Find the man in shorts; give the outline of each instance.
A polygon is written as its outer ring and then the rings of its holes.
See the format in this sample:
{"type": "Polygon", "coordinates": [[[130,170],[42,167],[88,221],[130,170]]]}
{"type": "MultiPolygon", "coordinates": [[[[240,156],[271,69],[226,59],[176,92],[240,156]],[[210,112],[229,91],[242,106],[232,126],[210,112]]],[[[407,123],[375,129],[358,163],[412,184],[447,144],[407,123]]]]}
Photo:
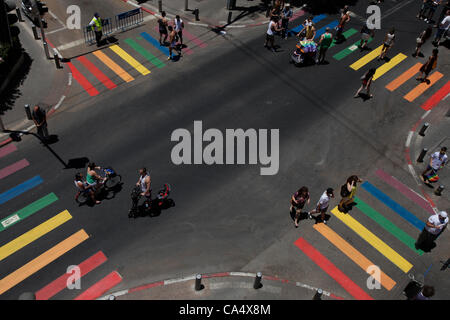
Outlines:
{"type": "Polygon", "coordinates": [[[330,203],[331,198],[334,198],[334,191],[332,188],[328,188],[322,195],[319,200],[317,204],[316,209],[313,210],[308,213],[308,217],[313,220],[312,214],[315,214],[320,213],[321,215],[321,219],[324,224],[328,224],[327,223],[325,219],[325,213],[326,213],[329,206],[329,201],[330,203]]]}
{"type": "Polygon", "coordinates": [[[172,53],[174,49],[178,51],[179,55],[180,58],[181,56],[181,50],[179,50],[177,49],[176,36],[176,32],[173,28],[172,26],[168,26],[169,34],[169,55],[168,60],[173,60],[172,53]]]}
{"type": "Polygon", "coordinates": [[[436,152],[431,155],[429,164],[428,164],[427,168],[423,172],[420,177],[424,182],[429,183],[426,176],[428,173],[435,172],[435,173],[440,169],[446,164],[448,160],[448,156],[446,154],[447,149],[446,147],[442,147],[439,152],[436,152]]]}

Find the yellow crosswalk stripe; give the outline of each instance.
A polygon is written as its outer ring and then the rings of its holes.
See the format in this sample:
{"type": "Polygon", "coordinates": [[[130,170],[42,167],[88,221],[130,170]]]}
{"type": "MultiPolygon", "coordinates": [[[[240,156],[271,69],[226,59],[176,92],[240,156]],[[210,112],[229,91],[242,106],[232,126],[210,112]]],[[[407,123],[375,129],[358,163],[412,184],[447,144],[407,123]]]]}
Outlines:
{"type": "Polygon", "coordinates": [[[143,75],[147,75],[151,72],[146,68],[130,55],[120,47],[117,45],[113,45],[109,48],[113,51],[130,65],[143,75]]]}
{"type": "Polygon", "coordinates": [[[130,82],[134,80],[135,79],[122,68],[111,59],[104,53],[101,51],[96,51],[92,53],[101,61],[126,82],[130,82]]]}
{"type": "Polygon", "coordinates": [[[0,247],[0,261],[1,261],[15,252],[19,250],[54,229],[71,219],[72,217],[69,212],[66,210],[44,222],[38,226],[18,237],[6,244],[0,247]]]}
{"type": "Polygon", "coordinates": [[[377,48],[373,50],[369,53],[364,56],[355,62],[351,65],[350,64],[350,68],[355,69],[353,70],[358,70],[365,65],[376,58],[381,54],[381,52],[383,45],[382,45],[377,48]]]}
{"type": "Polygon", "coordinates": [[[387,72],[393,68],[405,59],[407,58],[407,56],[401,53],[399,53],[388,62],[376,69],[376,72],[373,78],[374,81],[379,78],[387,72]]]}
{"type": "Polygon", "coordinates": [[[367,229],[356,220],[348,214],[345,214],[339,211],[336,206],[331,212],[339,219],[356,233],[367,242],[371,245],[394,264],[404,272],[406,273],[414,266],[395,251],[375,235],[367,229]]]}
{"type": "Polygon", "coordinates": [[[89,238],[86,232],[82,229],[56,245],[20,268],[0,280],[0,295],[13,287],[38,271],[52,262],[87,239],[89,238]]]}

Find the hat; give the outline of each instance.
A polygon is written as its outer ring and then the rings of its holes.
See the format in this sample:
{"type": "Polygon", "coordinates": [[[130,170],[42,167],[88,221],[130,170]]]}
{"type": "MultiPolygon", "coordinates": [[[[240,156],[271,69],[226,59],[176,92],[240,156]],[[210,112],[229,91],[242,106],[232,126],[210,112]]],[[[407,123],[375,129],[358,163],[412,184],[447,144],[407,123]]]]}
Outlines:
{"type": "Polygon", "coordinates": [[[447,219],[448,214],[447,216],[447,212],[443,211],[442,211],[438,214],[445,219],[446,217],[447,219]]]}

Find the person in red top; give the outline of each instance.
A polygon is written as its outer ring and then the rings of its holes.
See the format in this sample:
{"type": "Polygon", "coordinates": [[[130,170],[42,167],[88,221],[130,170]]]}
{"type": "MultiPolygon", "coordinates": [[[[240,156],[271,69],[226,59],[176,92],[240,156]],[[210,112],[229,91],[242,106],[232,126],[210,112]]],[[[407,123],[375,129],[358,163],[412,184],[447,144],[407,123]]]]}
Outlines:
{"type": "Polygon", "coordinates": [[[294,222],[296,229],[298,226],[298,221],[300,217],[301,211],[307,202],[309,205],[310,199],[310,195],[307,187],[303,186],[292,196],[291,201],[290,212],[293,212],[295,209],[295,215],[294,222]]]}

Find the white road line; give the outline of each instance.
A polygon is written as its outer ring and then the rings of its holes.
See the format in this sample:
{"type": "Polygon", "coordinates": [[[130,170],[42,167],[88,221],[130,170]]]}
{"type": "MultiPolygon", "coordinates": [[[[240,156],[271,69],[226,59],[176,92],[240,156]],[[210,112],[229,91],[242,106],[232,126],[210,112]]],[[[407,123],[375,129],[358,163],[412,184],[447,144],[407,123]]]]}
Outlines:
{"type": "MultiPolygon", "coordinates": [[[[305,288],[309,289],[313,291],[317,291],[318,289],[318,288],[310,286],[306,284],[303,284],[299,282],[296,282],[296,286],[305,288]]],[[[330,293],[324,290],[322,290],[323,295],[330,296],[330,293]]]]}
{"type": "Polygon", "coordinates": [[[48,10],[48,13],[63,26],[66,28],[66,26],[63,21],[58,18],[52,11],[48,10]]]}
{"type": "Polygon", "coordinates": [[[192,276],[185,277],[183,278],[179,278],[175,279],[167,280],[164,281],[164,285],[166,285],[176,283],[192,280],[193,280],[197,277],[194,275],[192,276]]]}
{"type": "Polygon", "coordinates": [[[57,102],[57,106],[56,104],[54,108],[56,111],[60,106],[65,98],[65,95],[63,95],[60,99],[58,103],[57,102]]]}
{"type": "Polygon", "coordinates": [[[229,272],[230,276],[239,276],[254,277],[257,275],[253,273],[237,272],[229,272]]]}
{"type": "Polygon", "coordinates": [[[72,82],[72,80],[73,76],[71,72],[69,72],[68,77],[68,86],[71,86],[72,82]]]}
{"type": "Polygon", "coordinates": [[[449,94],[442,100],[445,101],[450,95],[450,94],[449,94]]]}
{"type": "Polygon", "coordinates": [[[422,120],[428,116],[431,111],[432,110],[428,110],[428,112],[427,110],[421,118],[422,120]]]}
{"type": "Polygon", "coordinates": [[[83,39],[78,39],[80,40],[73,41],[66,44],[61,45],[56,48],[61,51],[78,46],[85,43],[85,40],[83,39]]]}
{"type": "Polygon", "coordinates": [[[410,131],[407,138],[405,145],[406,148],[409,148],[411,141],[412,138],[414,133],[413,131],[410,131]]]}
{"type": "Polygon", "coordinates": [[[408,168],[410,172],[413,176],[417,184],[418,185],[420,186],[421,185],[419,181],[418,177],[415,171],[413,166],[411,165],[413,164],[408,164],[408,168]]]}
{"type": "Polygon", "coordinates": [[[199,23],[192,22],[188,22],[188,24],[193,25],[207,27],[209,26],[207,24],[199,23]]]}
{"type": "Polygon", "coordinates": [[[46,35],[48,35],[61,31],[68,29],[65,27],[61,27],[61,28],[47,32],[46,31],[46,35]]]}

